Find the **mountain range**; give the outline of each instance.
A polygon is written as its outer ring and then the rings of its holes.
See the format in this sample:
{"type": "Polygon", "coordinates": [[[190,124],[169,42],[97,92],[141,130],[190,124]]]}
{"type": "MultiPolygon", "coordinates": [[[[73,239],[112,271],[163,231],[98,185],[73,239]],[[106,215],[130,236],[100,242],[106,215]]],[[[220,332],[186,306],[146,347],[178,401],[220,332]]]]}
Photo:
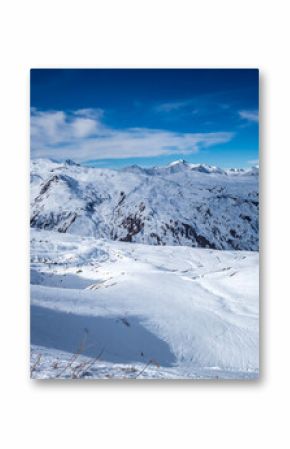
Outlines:
{"type": "Polygon", "coordinates": [[[143,168],[136,165],[117,170],[88,167],[77,164],[70,159],[62,163],[46,159],[33,159],[31,163],[31,227],[40,229],[113,240],[159,245],[178,245],[216,249],[257,251],[259,247],[259,196],[258,192],[259,176],[259,168],[243,169],[224,169],[204,164],[191,164],[181,159],[163,167],[143,168]]]}

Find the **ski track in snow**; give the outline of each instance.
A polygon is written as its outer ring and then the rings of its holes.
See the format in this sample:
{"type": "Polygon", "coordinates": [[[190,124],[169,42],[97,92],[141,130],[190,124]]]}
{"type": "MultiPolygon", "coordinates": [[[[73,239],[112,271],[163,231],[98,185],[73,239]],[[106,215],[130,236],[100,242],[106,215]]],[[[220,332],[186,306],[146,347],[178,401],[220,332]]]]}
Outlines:
{"type": "Polygon", "coordinates": [[[258,377],[259,344],[258,253],[242,251],[219,251],[181,246],[153,246],[134,243],[116,242],[68,234],[31,229],[31,370],[33,378],[109,378],[226,379],[252,379],[258,377]]]}

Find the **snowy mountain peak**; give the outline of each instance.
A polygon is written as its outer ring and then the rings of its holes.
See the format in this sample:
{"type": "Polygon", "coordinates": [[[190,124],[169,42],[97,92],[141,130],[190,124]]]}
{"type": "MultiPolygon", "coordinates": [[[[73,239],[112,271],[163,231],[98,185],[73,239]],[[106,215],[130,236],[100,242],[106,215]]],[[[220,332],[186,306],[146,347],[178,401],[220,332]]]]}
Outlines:
{"type": "Polygon", "coordinates": [[[198,163],[199,164],[190,163],[183,159],[178,160],[174,161],[167,165],[168,168],[173,168],[182,170],[183,169],[200,172],[203,173],[212,173],[225,174],[225,171],[218,167],[206,164],[198,163]]]}
{"type": "Polygon", "coordinates": [[[212,173],[221,174],[225,174],[224,170],[218,167],[205,164],[191,164],[191,170],[196,171],[198,171],[202,173],[206,173],[210,174],[212,173]]]}
{"type": "Polygon", "coordinates": [[[186,162],[184,159],[180,159],[175,161],[174,161],[168,164],[168,167],[171,167],[179,165],[186,165],[188,166],[187,160],[186,162]]]}
{"type": "Polygon", "coordinates": [[[146,173],[147,171],[147,170],[137,165],[138,164],[134,164],[129,166],[128,166],[122,169],[123,172],[135,173],[139,174],[146,173]]]}
{"type": "Polygon", "coordinates": [[[68,166],[79,166],[81,165],[77,163],[70,159],[66,159],[65,161],[65,165],[68,166]]]}

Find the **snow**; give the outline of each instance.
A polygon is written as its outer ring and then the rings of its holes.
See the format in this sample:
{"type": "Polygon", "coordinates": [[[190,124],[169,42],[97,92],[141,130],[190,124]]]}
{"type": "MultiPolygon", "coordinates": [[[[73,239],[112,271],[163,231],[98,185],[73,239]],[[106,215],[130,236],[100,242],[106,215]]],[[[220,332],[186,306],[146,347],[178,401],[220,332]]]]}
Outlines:
{"type": "Polygon", "coordinates": [[[259,371],[259,339],[258,250],[259,246],[258,223],[259,198],[258,194],[259,168],[225,170],[204,164],[191,164],[183,160],[176,161],[164,167],[142,168],[135,165],[119,170],[102,169],[81,166],[70,160],[61,163],[44,159],[31,160],[31,377],[36,378],[156,378],[181,379],[195,378],[250,379],[257,378],[259,371]]]}
{"type": "Polygon", "coordinates": [[[220,251],[182,246],[157,246],[107,240],[69,233],[31,229],[31,374],[33,378],[164,378],[173,379],[194,378],[253,379],[259,375],[259,312],[258,289],[258,253],[254,251],[220,251]]]}

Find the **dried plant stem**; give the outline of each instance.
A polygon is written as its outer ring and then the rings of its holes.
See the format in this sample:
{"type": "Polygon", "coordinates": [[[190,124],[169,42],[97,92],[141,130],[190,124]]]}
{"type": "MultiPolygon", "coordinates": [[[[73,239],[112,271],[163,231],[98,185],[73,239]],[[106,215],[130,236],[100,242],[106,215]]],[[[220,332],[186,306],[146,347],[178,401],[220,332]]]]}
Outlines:
{"type": "Polygon", "coordinates": [[[65,373],[67,369],[72,367],[72,365],[82,353],[84,350],[88,332],[89,331],[85,330],[85,334],[79,347],[78,351],[72,357],[65,367],[58,373],[56,377],[60,377],[65,373]]]}
{"type": "Polygon", "coordinates": [[[34,363],[31,367],[30,371],[30,375],[31,377],[34,371],[35,371],[37,366],[40,362],[41,358],[41,354],[38,354],[38,355],[35,362],[34,363]]]}

